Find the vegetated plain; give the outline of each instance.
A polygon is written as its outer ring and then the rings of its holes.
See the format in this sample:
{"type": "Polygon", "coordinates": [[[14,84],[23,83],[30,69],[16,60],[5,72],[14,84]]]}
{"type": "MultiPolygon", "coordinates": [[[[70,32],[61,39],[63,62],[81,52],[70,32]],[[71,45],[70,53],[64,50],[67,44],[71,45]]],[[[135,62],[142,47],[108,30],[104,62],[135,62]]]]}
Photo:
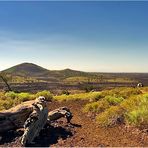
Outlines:
{"type": "MultiPolygon", "coordinates": [[[[61,71],[50,71],[32,64],[25,63],[4,71],[13,89],[20,89],[19,92],[10,91],[12,92],[0,91],[0,111],[8,109],[26,101],[32,100],[41,95],[45,96],[48,99],[52,99],[52,103],[49,104],[49,110],[52,110],[58,107],[65,106],[69,107],[74,116],[71,122],[73,126],[68,126],[63,118],[56,122],[57,126],[42,131],[39,138],[35,140],[35,144],[33,146],[101,146],[148,146],[148,87],[146,87],[147,81],[147,74],[125,74],[93,73],[88,73],[76,71],[68,69],[61,71]],[[39,84],[47,84],[45,91],[43,86],[32,90],[32,85],[39,84]],[[138,82],[142,82],[145,86],[140,88],[135,87],[138,82]],[[24,89],[28,83],[31,85],[28,89],[24,89]],[[52,84],[57,84],[54,89],[52,84]],[[26,66],[28,68],[21,68],[22,66],[26,66]],[[53,87],[49,89],[48,85],[53,87]],[[50,81],[46,78],[50,77],[50,81]],[[17,88],[13,86],[18,85],[17,88]]],[[[20,138],[21,136],[20,131],[10,131],[4,135],[4,138],[0,142],[0,146],[20,146],[20,138]]]]}
{"type": "MultiPolygon", "coordinates": [[[[89,91],[92,90],[101,90],[108,89],[116,87],[136,87],[137,83],[142,82],[144,86],[148,86],[148,73],[103,73],[85,72],[68,69],[60,70],[48,70],[37,65],[30,63],[24,63],[20,64],[0,72],[4,74],[13,90],[15,91],[26,92],[33,92],[33,93],[44,90],[50,90],[52,93],[57,94],[61,94],[63,90],[64,91],[67,90],[72,93],[89,91]]],[[[0,90],[7,90],[7,88],[1,79],[0,80],[0,90]]]]}

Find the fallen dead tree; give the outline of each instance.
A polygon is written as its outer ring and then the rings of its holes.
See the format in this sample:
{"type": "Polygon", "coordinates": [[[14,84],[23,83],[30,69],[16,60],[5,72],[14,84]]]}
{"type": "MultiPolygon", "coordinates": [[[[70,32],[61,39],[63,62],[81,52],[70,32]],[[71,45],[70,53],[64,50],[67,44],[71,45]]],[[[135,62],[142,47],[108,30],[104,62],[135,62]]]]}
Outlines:
{"type": "Polygon", "coordinates": [[[21,104],[15,107],[14,107],[11,109],[1,112],[0,113],[0,133],[3,133],[9,131],[7,130],[12,130],[17,129],[23,127],[24,124],[26,120],[29,116],[29,115],[33,110],[33,109],[32,105],[34,101],[28,101],[26,102],[21,104]]]}
{"type": "Polygon", "coordinates": [[[6,111],[0,112],[0,134],[10,130],[18,129],[24,127],[24,133],[22,137],[22,142],[21,140],[22,145],[25,145],[27,143],[31,143],[34,139],[34,138],[38,136],[40,131],[44,127],[46,123],[49,124],[54,121],[59,119],[60,118],[65,117],[69,123],[72,118],[72,114],[68,108],[66,107],[61,107],[52,111],[51,111],[48,113],[47,103],[44,97],[40,97],[33,101],[28,101],[10,109],[6,111]]]}
{"type": "Polygon", "coordinates": [[[73,116],[69,109],[66,107],[61,107],[59,108],[49,112],[48,115],[48,120],[49,122],[57,120],[63,117],[65,117],[67,119],[67,123],[71,123],[70,122],[73,116]]]}
{"type": "Polygon", "coordinates": [[[33,103],[33,111],[29,116],[29,118],[25,121],[24,128],[24,133],[22,137],[21,144],[25,146],[27,144],[29,144],[33,142],[34,138],[38,136],[39,134],[39,133],[45,125],[47,121],[48,115],[48,111],[47,104],[44,97],[41,97],[37,98],[35,103],[33,103]]]}

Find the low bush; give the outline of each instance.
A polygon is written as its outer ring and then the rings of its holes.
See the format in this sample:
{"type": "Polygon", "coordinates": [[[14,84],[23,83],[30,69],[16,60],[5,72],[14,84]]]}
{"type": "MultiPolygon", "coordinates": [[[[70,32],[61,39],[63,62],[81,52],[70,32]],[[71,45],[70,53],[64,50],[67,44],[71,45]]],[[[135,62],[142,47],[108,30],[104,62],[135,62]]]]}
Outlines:
{"type": "Polygon", "coordinates": [[[123,110],[118,106],[111,106],[110,108],[105,110],[105,111],[97,115],[96,120],[99,125],[104,127],[105,125],[105,127],[110,126],[116,125],[118,123],[122,122],[123,118],[124,110],[123,110]]]}
{"type": "Polygon", "coordinates": [[[103,91],[97,95],[95,96],[97,97],[99,101],[94,102],[86,104],[83,109],[84,112],[93,112],[97,113],[96,120],[100,126],[111,126],[115,125],[119,123],[123,123],[123,122],[129,125],[133,125],[141,128],[144,127],[148,127],[148,109],[147,111],[148,105],[148,93],[142,94],[141,90],[137,88],[115,88],[117,89],[107,90],[103,91]]]}
{"type": "Polygon", "coordinates": [[[99,125],[102,126],[110,126],[115,125],[120,122],[120,123],[124,123],[123,122],[129,125],[135,126],[141,128],[148,128],[148,94],[142,94],[138,95],[132,96],[127,99],[122,100],[117,106],[111,106],[103,112],[97,115],[96,119],[99,125]]]}
{"type": "Polygon", "coordinates": [[[137,109],[133,110],[130,112],[129,112],[125,115],[125,119],[127,124],[136,126],[142,128],[148,128],[148,110],[147,108],[148,106],[143,106],[145,105],[138,107],[137,109]]]}
{"type": "Polygon", "coordinates": [[[5,93],[6,92],[2,91],[0,93],[0,100],[5,100],[6,98],[5,93]]]}
{"type": "Polygon", "coordinates": [[[118,97],[110,96],[106,96],[105,98],[109,103],[111,105],[117,105],[121,103],[124,99],[123,97],[118,97]]]}
{"type": "Polygon", "coordinates": [[[34,99],[34,95],[33,95],[29,93],[18,93],[17,97],[21,102],[30,101],[28,100],[33,100],[34,99]]]}
{"type": "Polygon", "coordinates": [[[89,103],[84,106],[83,111],[85,112],[89,112],[98,113],[102,112],[106,109],[110,107],[109,103],[107,102],[109,101],[103,100],[99,100],[101,101],[89,103]]]}
{"type": "Polygon", "coordinates": [[[14,101],[12,99],[8,98],[9,99],[1,100],[0,101],[0,110],[3,110],[8,109],[12,107],[13,107],[14,101]]]}
{"type": "Polygon", "coordinates": [[[40,92],[39,92],[35,95],[36,97],[43,96],[45,97],[47,101],[49,101],[53,99],[53,96],[49,91],[45,90],[40,92]]]}
{"type": "Polygon", "coordinates": [[[58,101],[62,101],[77,100],[88,100],[92,101],[96,99],[96,95],[97,97],[99,93],[100,95],[100,92],[88,92],[90,93],[85,93],[75,94],[65,95],[65,94],[58,96],[54,96],[54,99],[58,101]]]}
{"type": "Polygon", "coordinates": [[[129,111],[125,114],[125,119],[127,124],[133,125],[139,127],[144,127],[148,128],[148,94],[144,94],[146,95],[141,95],[137,97],[135,97],[137,98],[133,100],[133,98],[132,98],[125,102],[127,103],[123,104],[122,103],[122,107],[125,107],[123,108],[129,111]]]}
{"type": "Polygon", "coordinates": [[[86,93],[92,91],[94,88],[94,86],[90,85],[85,85],[83,89],[84,89],[86,93]]]}
{"type": "Polygon", "coordinates": [[[143,94],[142,93],[140,90],[141,89],[136,88],[132,88],[126,87],[127,88],[122,87],[124,88],[116,88],[109,90],[102,91],[101,94],[102,98],[109,95],[110,96],[119,97],[123,97],[124,99],[128,98],[133,95],[143,94]]]}
{"type": "Polygon", "coordinates": [[[36,98],[36,97],[43,96],[48,100],[51,100],[53,98],[52,94],[48,91],[41,91],[43,92],[39,92],[35,94],[28,93],[22,92],[23,93],[8,92],[4,93],[6,92],[0,92],[0,110],[8,109],[19,104],[23,102],[32,100],[36,98]]]}
{"type": "Polygon", "coordinates": [[[62,94],[69,95],[71,93],[67,90],[63,90],[62,93],[62,94]]]}
{"type": "Polygon", "coordinates": [[[120,96],[126,99],[127,98],[129,98],[131,96],[142,94],[141,90],[137,88],[124,88],[119,91],[119,96],[120,96]]]}
{"type": "Polygon", "coordinates": [[[12,91],[5,93],[6,98],[16,99],[14,98],[16,98],[18,94],[12,91]]]}

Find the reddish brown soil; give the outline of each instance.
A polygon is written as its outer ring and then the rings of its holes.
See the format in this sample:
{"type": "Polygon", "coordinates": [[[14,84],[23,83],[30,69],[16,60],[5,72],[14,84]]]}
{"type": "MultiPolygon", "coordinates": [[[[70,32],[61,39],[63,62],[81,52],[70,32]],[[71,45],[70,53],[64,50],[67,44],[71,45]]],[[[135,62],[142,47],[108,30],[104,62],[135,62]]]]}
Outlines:
{"type": "MultiPolygon", "coordinates": [[[[130,146],[139,147],[148,146],[148,138],[146,133],[140,133],[135,131],[135,130],[132,132],[124,127],[124,125],[120,125],[115,127],[109,128],[102,128],[98,127],[98,126],[94,119],[92,119],[82,112],[82,108],[86,102],[82,101],[75,101],[69,102],[71,101],[67,102],[58,103],[60,102],[54,102],[49,105],[49,110],[53,110],[54,109],[62,106],[66,106],[70,108],[74,116],[72,120],[72,125],[67,124],[65,119],[60,120],[52,126],[47,128],[42,131],[41,131],[40,135],[41,136],[36,139],[34,144],[33,144],[29,146],[50,147],[48,146],[53,147],[51,146],[58,147],[56,146],[65,147],[98,147],[111,146],[109,147],[116,146],[121,147],[130,146]]],[[[21,131],[13,132],[15,131],[11,131],[5,135],[4,136],[0,143],[0,147],[12,147],[21,146],[20,143],[20,139],[23,132],[21,131]]]]}

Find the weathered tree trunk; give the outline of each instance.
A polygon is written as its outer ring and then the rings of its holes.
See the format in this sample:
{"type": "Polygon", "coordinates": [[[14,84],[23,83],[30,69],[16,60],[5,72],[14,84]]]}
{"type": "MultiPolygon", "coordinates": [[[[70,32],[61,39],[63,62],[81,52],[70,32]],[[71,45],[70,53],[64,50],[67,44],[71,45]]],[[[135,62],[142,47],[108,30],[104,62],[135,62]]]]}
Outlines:
{"type": "MultiPolygon", "coordinates": [[[[16,106],[11,109],[1,112],[0,113],[0,133],[7,132],[5,131],[21,128],[23,127],[25,122],[29,116],[33,111],[33,105],[34,101],[28,101],[16,106]]],[[[68,108],[64,107],[61,107],[59,108],[49,112],[48,115],[48,120],[49,122],[57,120],[63,117],[65,117],[67,120],[67,122],[71,122],[70,121],[72,117],[72,114],[68,108]]]]}
{"type": "Polygon", "coordinates": [[[29,115],[33,110],[32,103],[35,101],[28,101],[26,102],[21,104],[15,107],[14,107],[11,109],[1,112],[0,113],[0,133],[1,133],[5,132],[9,130],[16,129],[23,127],[24,123],[29,116],[29,115]]]}
{"type": "Polygon", "coordinates": [[[23,135],[22,138],[21,144],[25,146],[27,144],[28,144],[32,143],[35,138],[36,137],[37,137],[42,129],[45,125],[47,121],[48,115],[48,111],[47,104],[44,97],[39,97],[39,98],[33,105],[33,111],[29,116],[29,117],[26,121],[24,125],[25,130],[23,135]]]}
{"type": "Polygon", "coordinates": [[[65,117],[66,118],[68,123],[69,123],[73,116],[69,109],[66,107],[61,107],[59,108],[49,112],[48,115],[48,120],[50,121],[54,121],[59,119],[63,117],[65,117]]]}
{"type": "Polygon", "coordinates": [[[39,133],[46,123],[50,124],[51,122],[59,119],[60,118],[65,117],[69,123],[73,116],[69,109],[66,107],[61,107],[52,111],[51,110],[48,114],[48,110],[46,102],[37,99],[34,101],[28,101],[14,107],[8,110],[1,112],[0,113],[0,133],[3,133],[10,130],[17,129],[24,127],[24,134],[23,134],[21,143],[24,145],[27,143],[31,143],[34,139],[36,137],[40,134],[39,133]]]}
{"type": "Polygon", "coordinates": [[[9,91],[13,91],[12,90],[10,86],[7,81],[8,80],[1,75],[0,76],[0,77],[2,80],[3,80],[7,87],[9,91]]]}

